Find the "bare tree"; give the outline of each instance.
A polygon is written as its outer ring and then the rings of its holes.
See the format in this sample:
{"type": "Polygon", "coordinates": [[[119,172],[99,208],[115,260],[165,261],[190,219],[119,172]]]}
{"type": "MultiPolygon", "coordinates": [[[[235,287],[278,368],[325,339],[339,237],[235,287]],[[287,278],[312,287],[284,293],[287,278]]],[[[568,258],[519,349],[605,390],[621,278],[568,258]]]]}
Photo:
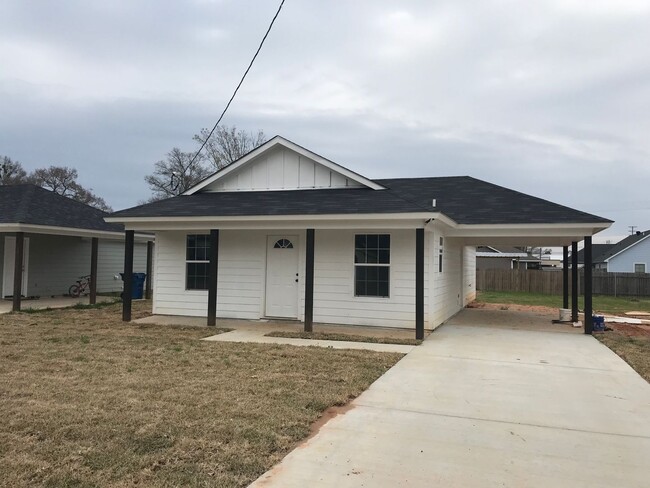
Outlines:
{"type": "Polygon", "coordinates": [[[0,156],[0,185],[12,185],[24,183],[28,183],[29,179],[26,172],[23,168],[20,162],[12,160],[12,159],[6,156],[0,156]]]}
{"type": "Polygon", "coordinates": [[[145,177],[145,180],[148,184],[153,194],[150,201],[158,200],[182,194],[184,192],[209,175],[210,171],[205,166],[205,157],[200,155],[192,162],[195,153],[182,152],[179,148],[174,148],[167,154],[166,159],[156,162],[154,173],[145,177]]]}
{"type": "Polygon", "coordinates": [[[212,166],[213,170],[218,170],[230,164],[260,145],[266,142],[266,137],[263,131],[259,130],[255,133],[237,129],[236,126],[219,126],[208,140],[209,129],[201,129],[200,133],[195,135],[193,139],[202,145],[207,139],[205,147],[208,160],[212,166]]]}
{"type": "Polygon", "coordinates": [[[78,174],[76,169],[63,166],[52,166],[35,170],[29,177],[32,182],[37,185],[50,190],[58,194],[89,205],[104,211],[112,211],[111,207],[107,205],[104,199],[94,194],[91,189],[87,189],[83,187],[77,182],[78,174]]]}

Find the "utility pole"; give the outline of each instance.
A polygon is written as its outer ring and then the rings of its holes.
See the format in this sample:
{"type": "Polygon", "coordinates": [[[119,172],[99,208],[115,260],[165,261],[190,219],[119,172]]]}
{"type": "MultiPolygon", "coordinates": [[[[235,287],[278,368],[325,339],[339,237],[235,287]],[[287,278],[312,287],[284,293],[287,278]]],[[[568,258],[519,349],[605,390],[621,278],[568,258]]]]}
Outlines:
{"type": "Polygon", "coordinates": [[[639,226],[628,226],[631,235],[634,235],[635,231],[635,229],[639,226]]]}

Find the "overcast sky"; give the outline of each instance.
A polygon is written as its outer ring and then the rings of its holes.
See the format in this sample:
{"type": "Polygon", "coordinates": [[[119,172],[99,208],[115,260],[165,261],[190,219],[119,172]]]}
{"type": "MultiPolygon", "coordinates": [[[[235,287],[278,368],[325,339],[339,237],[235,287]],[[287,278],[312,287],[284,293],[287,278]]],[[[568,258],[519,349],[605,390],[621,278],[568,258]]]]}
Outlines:
{"type": "MultiPolygon", "coordinates": [[[[649,0],[461,1],[340,1],[288,0],[261,53],[223,123],[250,130],[263,129],[268,137],[279,134],[368,177],[469,175],[617,220],[609,234],[626,234],[628,225],[650,230],[650,4],[649,0]]],[[[193,151],[192,135],[215,122],[251,57],[278,5],[276,1],[218,0],[181,0],[42,1],[4,0],[0,4],[0,153],[21,161],[27,170],[52,164],[77,167],[81,180],[117,210],[134,205],[150,193],[143,179],[173,146],[193,151]]]]}

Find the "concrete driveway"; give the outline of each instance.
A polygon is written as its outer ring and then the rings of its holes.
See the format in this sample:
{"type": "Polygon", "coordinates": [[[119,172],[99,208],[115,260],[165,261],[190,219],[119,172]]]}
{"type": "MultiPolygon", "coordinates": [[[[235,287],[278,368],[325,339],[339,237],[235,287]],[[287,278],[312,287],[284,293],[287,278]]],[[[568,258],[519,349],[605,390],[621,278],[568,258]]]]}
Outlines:
{"type": "MultiPolygon", "coordinates": [[[[647,487],[650,479],[650,386],[624,362],[594,338],[580,334],[525,330],[481,325],[448,325],[440,328],[355,400],[352,409],[326,423],[318,434],[290,453],[282,462],[251,485],[259,487],[400,487],[647,487]]],[[[452,323],[467,324],[463,312],[452,323]]]]}

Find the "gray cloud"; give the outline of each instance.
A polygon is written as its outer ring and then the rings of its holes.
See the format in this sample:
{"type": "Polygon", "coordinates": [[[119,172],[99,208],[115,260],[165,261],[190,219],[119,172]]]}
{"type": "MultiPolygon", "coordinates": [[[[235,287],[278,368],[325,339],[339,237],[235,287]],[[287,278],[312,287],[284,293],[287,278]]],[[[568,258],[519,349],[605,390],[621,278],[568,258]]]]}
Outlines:
{"type": "MultiPolygon", "coordinates": [[[[225,122],[253,130],[261,127],[269,136],[278,133],[371,177],[468,174],[617,220],[612,233],[625,233],[628,224],[650,229],[650,202],[647,196],[650,119],[650,64],[645,47],[650,45],[650,8],[645,1],[620,0],[516,2],[410,1],[288,2],[225,122]]],[[[132,205],[148,194],[143,178],[173,145],[193,150],[192,135],[215,120],[251,56],[276,6],[268,2],[238,1],[60,2],[7,0],[0,7],[0,152],[22,161],[28,168],[57,163],[77,167],[83,181],[117,209],[132,205]]]]}

